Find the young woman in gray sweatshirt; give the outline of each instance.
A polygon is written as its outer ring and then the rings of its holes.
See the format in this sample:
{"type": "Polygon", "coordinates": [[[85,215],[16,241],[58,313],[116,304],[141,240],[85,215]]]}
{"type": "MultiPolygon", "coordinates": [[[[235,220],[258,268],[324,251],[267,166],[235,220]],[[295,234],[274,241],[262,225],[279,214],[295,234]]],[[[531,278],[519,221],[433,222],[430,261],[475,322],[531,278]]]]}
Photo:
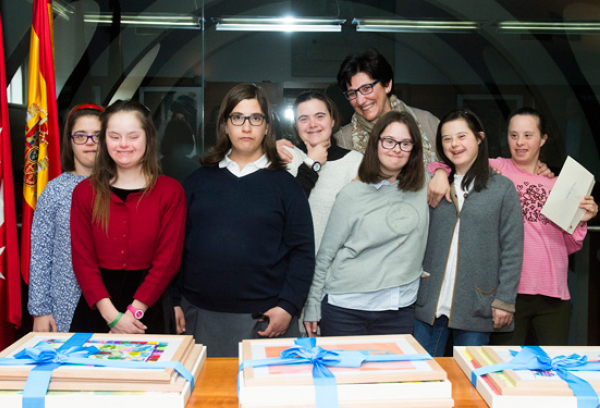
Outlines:
{"type": "Polygon", "coordinates": [[[360,180],[349,184],[340,191],[333,206],[317,256],[315,273],[305,308],[304,322],[309,335],[315,336],[319,320],[322,335],[412,334],[414,323],[414,310],[425,247],[429,219],[425,184],[426,178],[422,162],[422,145],[417,125],[410,114],[393,111],[382,116],[373,129],[358,174],[360,180]]]}

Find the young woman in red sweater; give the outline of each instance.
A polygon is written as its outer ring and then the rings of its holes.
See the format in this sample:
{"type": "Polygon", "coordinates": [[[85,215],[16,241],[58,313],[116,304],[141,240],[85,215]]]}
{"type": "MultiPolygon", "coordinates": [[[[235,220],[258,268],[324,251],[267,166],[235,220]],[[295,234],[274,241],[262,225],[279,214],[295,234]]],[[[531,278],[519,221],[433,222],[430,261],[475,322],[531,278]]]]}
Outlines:
{"type": "Polygon", "coordinates": [[[182,252],[186,211],[186,202],[182,186],[175,180],[159,174],[160,169],[157,154],[157,137],[149,109],[135,101],[116,101],[101,117],[102,127],[98,147],[98,156],[91,177],[78,185],[74,190],[71,215],[72,253],[75,275],[82,290],[83,296],[75,311],[71,331],[127,333],[167,333],[175,331],[173,309],[166,289],[179,267],[182,252]]]}

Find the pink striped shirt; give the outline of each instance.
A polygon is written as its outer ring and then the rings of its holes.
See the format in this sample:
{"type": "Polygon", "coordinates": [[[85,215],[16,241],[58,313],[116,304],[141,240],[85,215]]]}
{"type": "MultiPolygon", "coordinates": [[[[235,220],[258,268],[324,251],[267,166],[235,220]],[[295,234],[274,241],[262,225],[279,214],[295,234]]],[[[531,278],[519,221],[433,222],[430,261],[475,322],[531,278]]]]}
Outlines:
{"type": "MultiPolygon", "coordinates": [[[[543,216],[540,212],[556,180],[528,173],[515,166],[511,159],[504,158],[490,159],[490,166],[496,168],[514,183],[522,205],[524,224],[524,251],[522,272],[518,288],[518,294],[543,295],[568,300],[570,296],[567,283],[568,269],[568,255],[581,249],[587,230],[587,224],[576,228],[573,234],[569,234],[543,216]]],[[[429,164],[428,169],[432,172],[441,167],[446,167],[441,163],[437,162],[429,164]]]]}

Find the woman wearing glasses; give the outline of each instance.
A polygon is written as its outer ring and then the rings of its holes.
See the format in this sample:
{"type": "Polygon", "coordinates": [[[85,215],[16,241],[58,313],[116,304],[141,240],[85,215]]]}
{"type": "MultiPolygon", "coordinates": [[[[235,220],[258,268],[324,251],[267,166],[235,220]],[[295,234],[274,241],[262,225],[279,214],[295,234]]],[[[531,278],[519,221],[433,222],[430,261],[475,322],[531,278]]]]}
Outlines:
{"type": "Polygon", "coordinates": [[[393,94],[393,81],[394,75],[390,64],[376,49],[372,48],[349,56],[343,61],[337,76],[338,85],[355,111],[350,123],[343,127],[335,136],[341,147],[364,152],[368,143],[369,135],[377,122],[388,111],[407,112],[416,122],[422,140],[423,152],[423,162],[428,163],[436,160],[435,147],[435,134],[439,120],[429,112],[408,106],[393,94]]]}
{"type": "Polygon", "coordinates": [[[74,275],[71,259],[70,213],[72,193],[75,186],[91,174],[96,156],[98,138],[101,127],[99,116],[105,109],[93,104],[83,104],[75,107],[70,111],[65,124],[62,143],[61,164],[64,173],[49,182],[38,200],[31,230],[31,250],[28,310],[33,317],[33,331],[46,332],[68,332],[71,320],[81,292],[74,275]]]}
{"type": "MultiPolygon", "coordinates": [[[[369,135],[377,121],[386,113],[390,111],[405,112],[412,116],[416,123],[422,140],[423,152],[423,160],[426,165],[436,160],[435,145],[435,134],[439,120],[429,112],[409,106],[393,94],[393,81],[394,75],[391,65],[374,47],[355,54],[350,55],[343,61],[337,76],[337,82],[344,95],[355,111],[351,121],[334,134],[338,146],[350,150],[355,150],[364,154],[368,141],[369,135]]],[[[289,163],[294,159],[291,153],[282,147],[294,147],[289,141],[282,139],[277,142],[279,153],[284,160],[289,163]]]]}
{"type": "Polygon", "coordinates": [[[105,332],[138,334],[174,333],[174,310],[166,289],[179,268],[183,244],[186,212],[185,196],[182,186],[174,179],[159,175],[160,169],[157,154],[157,137],[150,111],[138,102],[119,100],[108,107],[101,117],[102,127],[98,147],[98,155],[92,175],[74,189],[71,220],[73,268],[83,295],[75,311],[70,330],[74,332],[105,332]]]}
{"type": "Polygon", "coordinates": [[[287,172],[277,153],[270,105],[263,91],[254,84],[241,84],[231,89],[222,102],[218,117],[217,144],[201,161],[203,166],[191,175],[184,184],[189,207],[182,267],[173,288],[176,310],[179,332],[184,331],[195,336],[196,341],[207,346],[210,357],[232,357],[238,355],[238,342],[245,338],[289,336],[298,336],[297,316],[305,301],[314,271],[314,235],[308,202],[300,184],[287,172]]]}
{"type": "Polygon", "coordinates": [[[425,183],[426,178],[422,161],[422,144],[417,125],[409,113],[392,111],[384,114],[374,127],[358,172],[360,180],[349,184],[342,189],[335,200],[317,257],[315,273],[305,308],[304,324],[310,336],[314,336],[319,320],[322,336],[341,335],[404,334],[414,332],[414,309],[421,273],[429,220],[425,183]]]}

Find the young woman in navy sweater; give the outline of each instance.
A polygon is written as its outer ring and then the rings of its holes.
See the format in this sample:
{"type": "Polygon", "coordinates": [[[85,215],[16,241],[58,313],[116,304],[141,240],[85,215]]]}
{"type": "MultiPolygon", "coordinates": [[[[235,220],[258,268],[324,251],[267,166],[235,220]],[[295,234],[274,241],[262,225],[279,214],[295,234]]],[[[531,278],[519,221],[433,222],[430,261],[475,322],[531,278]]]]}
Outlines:
{"type": "Polygon", "coordinates": [[[177,317],[178,331],[193,334],[197,342],[207,345],[210,357],[238,356],[238,342],[245,338],[291,336],[298,336],[297,316],[307,296],[314,271],[314,234],[308,202],[302,187],[285,169],[285,165],[279,158],[275,145],[275,135],[270,106],[264,92],[254,84],[242,84],[231,89],[222,102],[218,117],[217,144],[201,161],[203,167],[194,172],[184,184],[188,205],[188,214],[182,266],[173,291],[177,317]]]}

